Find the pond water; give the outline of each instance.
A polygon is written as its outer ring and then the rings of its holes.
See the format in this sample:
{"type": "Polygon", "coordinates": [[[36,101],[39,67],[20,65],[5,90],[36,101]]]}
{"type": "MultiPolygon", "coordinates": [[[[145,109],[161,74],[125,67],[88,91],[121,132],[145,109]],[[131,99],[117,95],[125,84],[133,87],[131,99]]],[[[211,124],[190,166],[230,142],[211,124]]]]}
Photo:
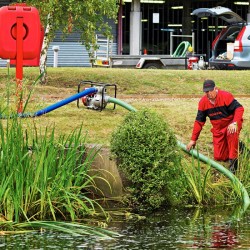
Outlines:
{"type": "Polygon", "coordinates": [[[184,249],[214,249],[218,248],[223,249],[250,249],[250,211],[247,210],[244,214],[240,214],[240,208],[213,208],[196,209],[192,208],[179,210],[175,209],[170,209],[152,214],[141,221],[134,219],[125,221],[123,220],[117,220],[110,223],[108,229],[118,232],[123,235],[114,239],[102,239],[88,236],[80,237],[75,237],[59,233],[33,233],[14,235],[0,236],[0,249],[91,249],[95,250],[106,249],[184,249]]]}

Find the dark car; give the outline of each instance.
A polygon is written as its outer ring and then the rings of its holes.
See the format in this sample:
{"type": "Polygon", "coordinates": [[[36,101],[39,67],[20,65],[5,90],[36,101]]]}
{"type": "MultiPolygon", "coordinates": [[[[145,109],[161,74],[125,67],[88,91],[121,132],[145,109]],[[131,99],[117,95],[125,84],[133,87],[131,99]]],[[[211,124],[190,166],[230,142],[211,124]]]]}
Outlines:
{"type": "Polygon", "coordinates": [[[201,17],[217,17],[222,19],[228,23],[228,26],[222,29],[222,30],[215,39],[212,44],[212,56],[209,60],[209,66],[218,69],[250,69],[250,24],[243,20],[239,15],[235,13],[231,10],[227,8],[218,6],[213,8],[201,8],[194,10],[192,14],[201,17]]]}

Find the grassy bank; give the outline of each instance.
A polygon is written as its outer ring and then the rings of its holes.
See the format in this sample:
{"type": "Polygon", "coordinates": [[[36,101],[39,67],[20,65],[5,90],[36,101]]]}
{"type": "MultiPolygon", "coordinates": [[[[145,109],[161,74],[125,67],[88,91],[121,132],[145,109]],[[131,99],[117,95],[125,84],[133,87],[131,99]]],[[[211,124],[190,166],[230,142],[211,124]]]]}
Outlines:
{"type": "MultiPolygon", "coordinates": [[[[232,92],[235,96],[245,107],[245,129],[249,128],[250,86],[248,80],[250,77],[250,71],[219,71],[201,70],[197,71],[181,70],[147,70],[125,69],[69,68],[48,68],[48,85],[42,86],[39,84],[35,86],[33,94],[27,107],[27,112],[36,111],[74,94],[77,93],[77,87],[80,81],[85,80],[89,80],[106,83],[117,84],[118,91],[117,98],[126,102],[138,109],[145,107],[152,109],[163,115],[166,120],[173,129],[179,140],[187,143],[190,137],[193,123],[196,115],[198,101],[202,94],[202,82],[207,78],[214,79],[219,87],[232,92]]],[[[63,131],[68,134],[73,129],[80,127],[83,123],[83,129],[88,132],[88,142],[109,145],[110,137],[111,133],[122,120],[128,111],[118,105],[114,111],[113,107],[110,103],[103,112],[88,110],[82,105],[79,110],[74,102],[60,108],[50,113],[34,119],[36,124],[42,127],[50,125],[55,126],[58,131],[63,131]]],[[[10,78],[6,69],[2,68],[0,71],[0,84],[3,97],[5,93],[7,83],[13,93],[13,101],[15,94],[15,68],[10,68],[10,78]]],[[[24,96],[28,94],[28,86],[36,79],[39,74],[39,68],[24,68],[24,96]]],[[[204,130],[200,138],[200,147],[203,152],[209,152],[211,147],[211,136],[209,130],[211,126],[207,125],[204,130]]],[[[31,122],[28,118],[26,122],[31,122]]]]}
{"type": "MultiPolygon", "coordinates": [[[[84,68],[48,68],[48,82],[47,86],[62,88],[75,88],[78,83],[82,80],[89,80],[107,83],[113,83],[117,84],[120,94],[147,94],[188,95],[199,95],[201,90],[201,83],[205,79],[209,78],[215,80],[221,88],[226,89],[236,94],[250,94],[250,86],[247,80],[250,76],[250,71],[228,71],[206,70],[147,70],[125,69],[84,68]]],[[[34,80],[39,74],[39,68],[24,68],[24,77],[30,81],[34,80]]],[[[7,73],[7,69],[1,67],[0,72],[0,84],[5,83],[7,73]]],[[[10,71],[12,78],[15,77],[15,70],[13,67],[10,71]]]]}

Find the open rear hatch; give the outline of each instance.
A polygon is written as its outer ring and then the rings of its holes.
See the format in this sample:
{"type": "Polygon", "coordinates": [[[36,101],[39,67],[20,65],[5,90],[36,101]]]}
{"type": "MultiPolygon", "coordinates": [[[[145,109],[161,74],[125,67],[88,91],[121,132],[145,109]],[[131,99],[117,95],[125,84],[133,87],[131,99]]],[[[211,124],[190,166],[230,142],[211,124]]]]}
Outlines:
{"type": "Polygon", "coordinates": [[[206,17],[210,17],[219,18],[228,23],[228,26],[222,29],[222,30],[212,43],[212,56],[209,61],[211,63],[216,61],[217,62],[226,63],[230,62],[233,58],[234,54],[234,43],[239,33],[246,22],[237,14],[230,9],[225,7],[218,6],[213,8],[199,8],[193,11],[192,14],[198,16],[199,18],[206,17]]]}
{"type": "Polygon", "coordinates": [[[225,7],[217,6],[218,7],[210,8],[199,8],[193,11],[192,14],[198,16],[199,18],[204,17],[216,17],[220,18],[228,23],[228,24],[243,23],[246,21],[243,19],[237,14],[230,9],[225,7]]]}

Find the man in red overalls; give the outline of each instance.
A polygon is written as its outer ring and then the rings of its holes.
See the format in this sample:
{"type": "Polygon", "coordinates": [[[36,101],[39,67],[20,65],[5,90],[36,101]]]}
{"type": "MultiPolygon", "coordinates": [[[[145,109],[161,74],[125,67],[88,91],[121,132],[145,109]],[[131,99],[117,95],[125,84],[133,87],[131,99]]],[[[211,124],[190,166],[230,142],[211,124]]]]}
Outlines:
{"type": "Polygon", "coordinates": [[[195,146],[201,131],[206,121],[206,117],[209,117],[211,123],[213,127],[211,131],[213,135],[214,159],[220,161],[225,161],[229,160],[230,166],[230,171],[234,173],[237,169],[238,163],[238,154],[239,136],[241,128],[242,128],[244,108],[233,96],[231,93],[218,89],[215,85],[214,80],[205,80],[203,84],[203,91],[206,94],[200,99],[198,107],[198,111],[194,125],[191,139],[187,146],[187,150],[189,150],[195,146]]]}

